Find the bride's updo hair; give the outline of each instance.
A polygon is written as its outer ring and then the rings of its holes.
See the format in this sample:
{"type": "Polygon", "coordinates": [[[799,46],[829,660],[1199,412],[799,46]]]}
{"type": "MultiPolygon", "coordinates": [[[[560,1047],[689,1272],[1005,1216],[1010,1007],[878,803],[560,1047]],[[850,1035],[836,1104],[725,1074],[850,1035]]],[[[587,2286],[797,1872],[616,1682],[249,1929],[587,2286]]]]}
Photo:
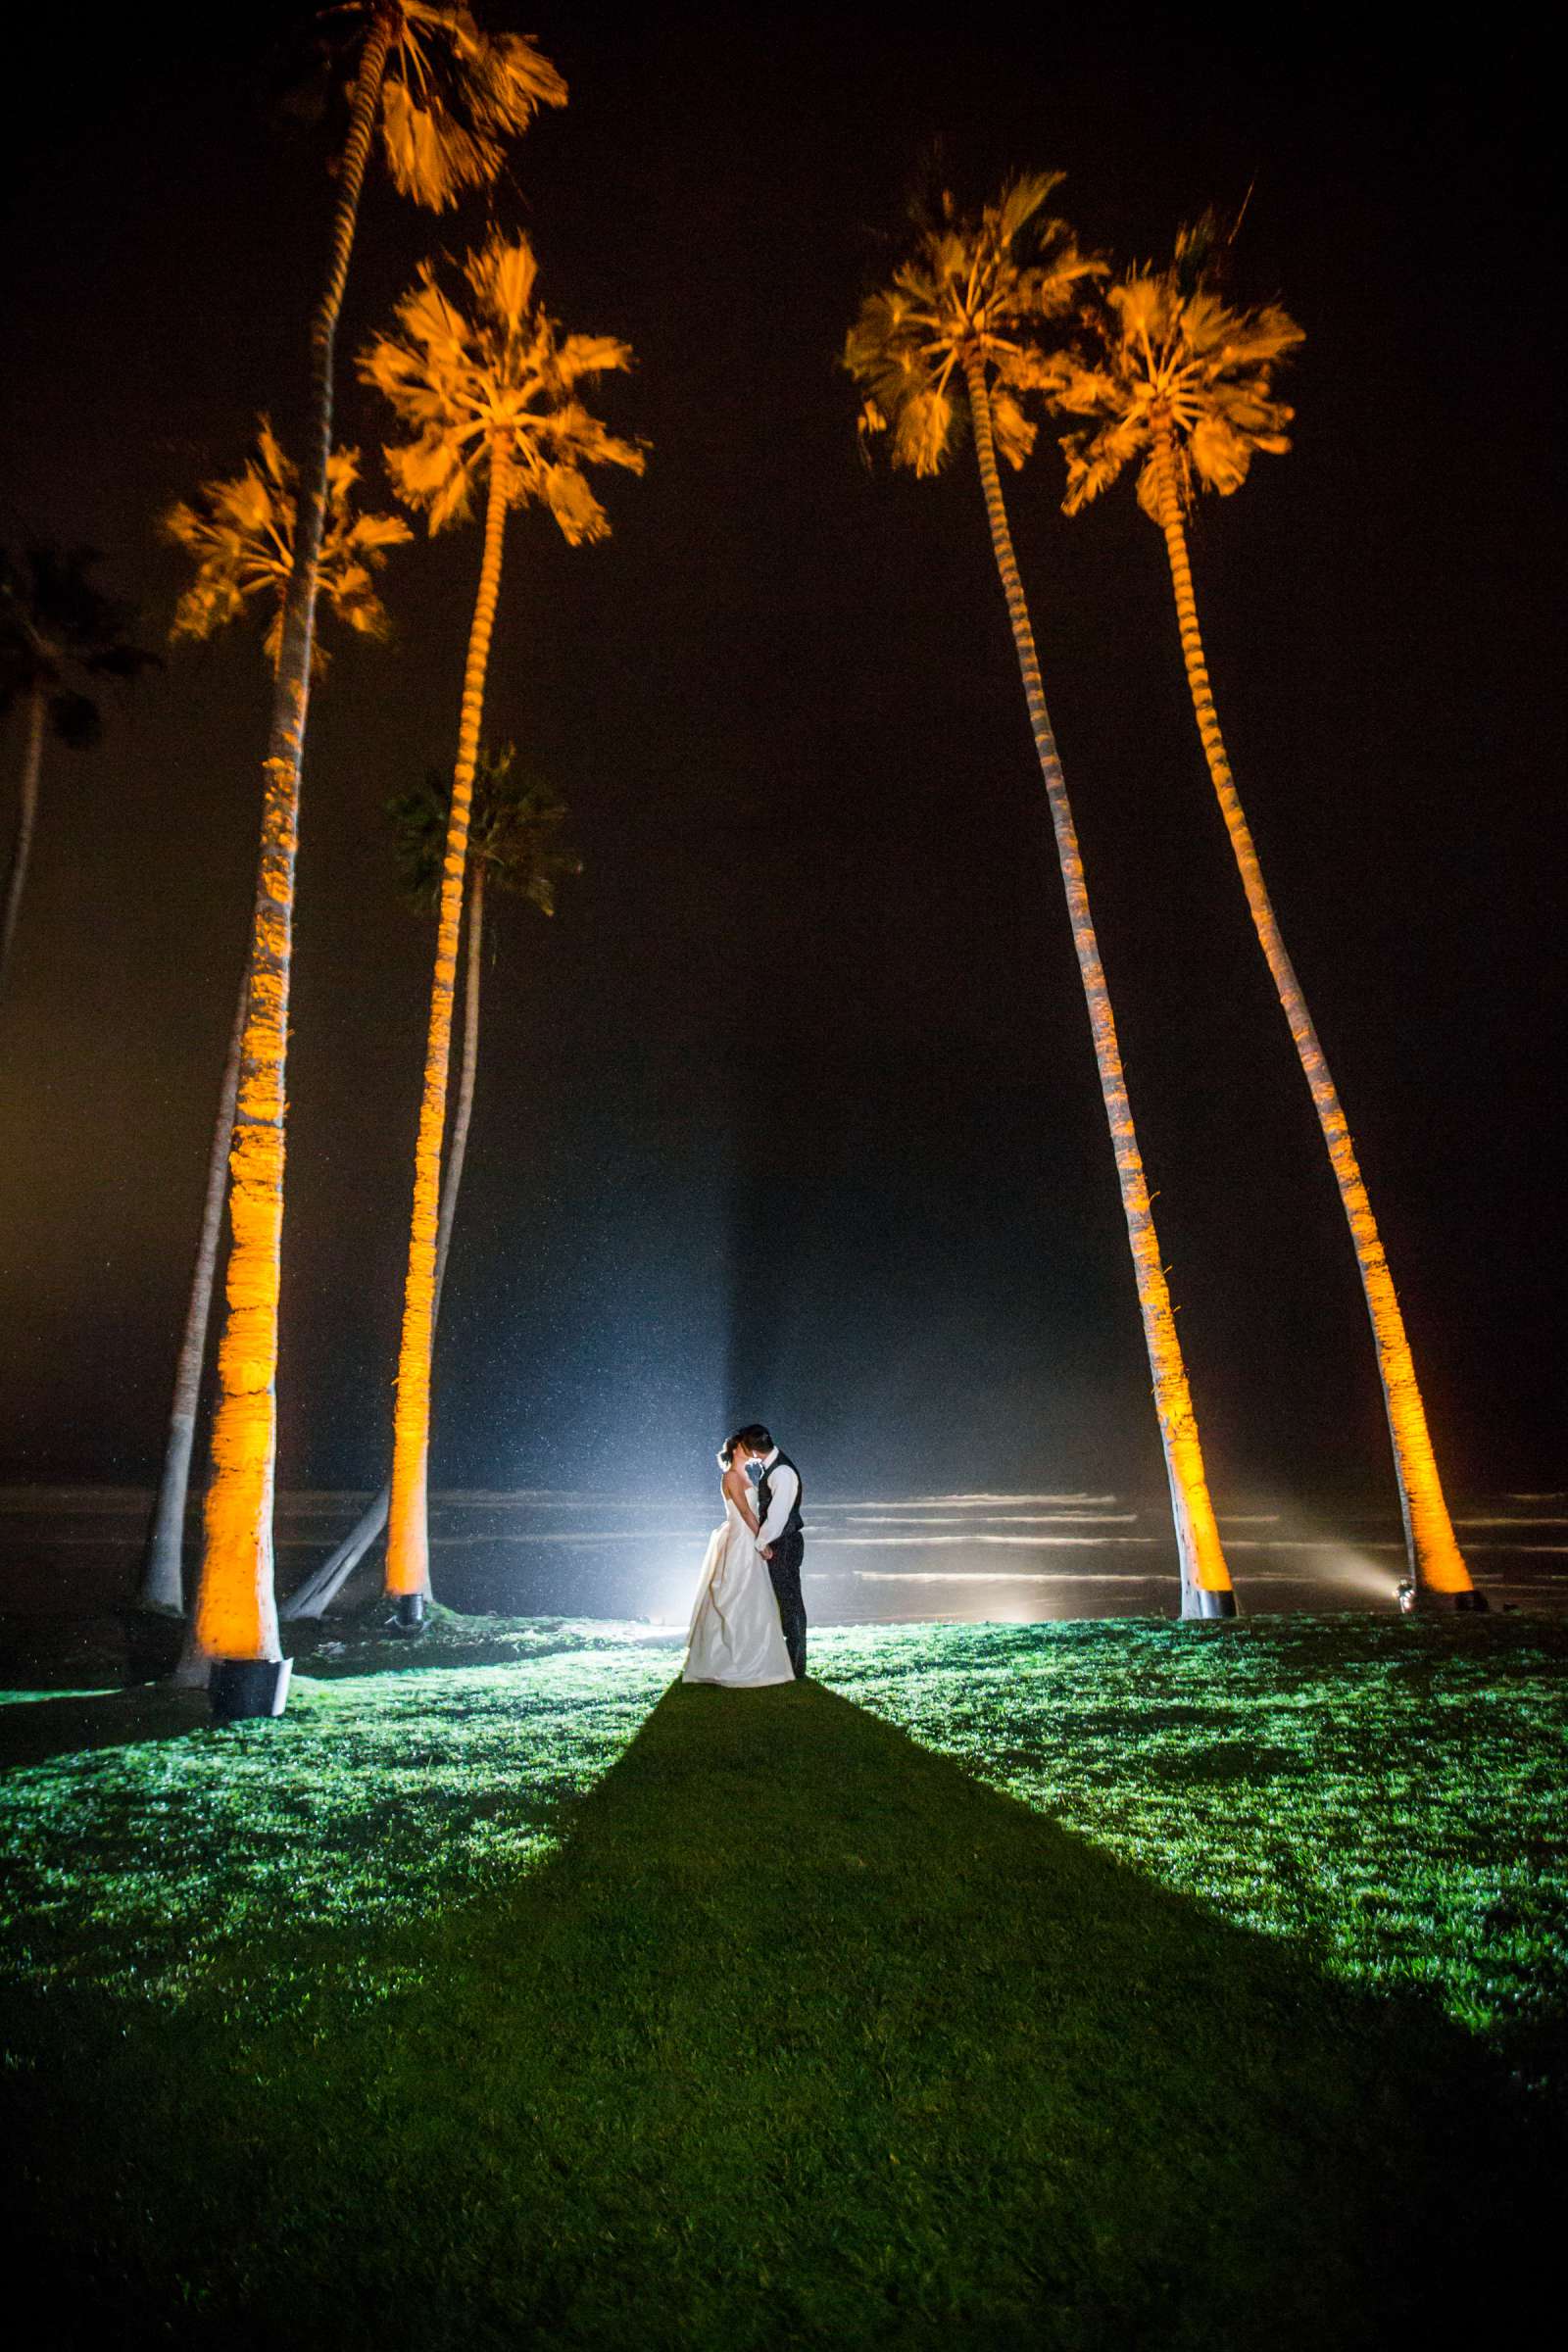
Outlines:
{"type": "Polygon", "coordinates": [[[735,1440],[732,1436],[718,1450],[716,1460],[721,1470],[726,1472],[732,1467],[735,1440]]]}

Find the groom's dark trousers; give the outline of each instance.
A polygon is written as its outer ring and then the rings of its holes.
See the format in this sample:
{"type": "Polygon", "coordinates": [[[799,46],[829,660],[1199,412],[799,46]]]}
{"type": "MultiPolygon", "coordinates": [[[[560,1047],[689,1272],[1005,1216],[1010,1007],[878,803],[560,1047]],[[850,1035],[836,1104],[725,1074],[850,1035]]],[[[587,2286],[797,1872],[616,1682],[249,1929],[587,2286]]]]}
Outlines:
{"type": "Polygon", "coordinates": [[[802,1592],[802,1568],[805,1547],[804,1535],[798,1534],[783,1536],[774,1545],[767,1566],[778,1604],[782,1631],[791,1663],[797,1678],[805,1677],[807,1662],[807,1618],[802,1592]]]}

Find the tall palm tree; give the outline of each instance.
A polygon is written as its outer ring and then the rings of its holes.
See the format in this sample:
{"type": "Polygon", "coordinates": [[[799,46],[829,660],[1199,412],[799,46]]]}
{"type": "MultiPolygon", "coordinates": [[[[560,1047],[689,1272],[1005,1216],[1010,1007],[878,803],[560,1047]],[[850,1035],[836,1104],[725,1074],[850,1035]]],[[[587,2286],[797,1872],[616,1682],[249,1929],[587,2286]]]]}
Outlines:
{"type": "Polygon", "coordinates": [[[442,877],[395,1409],[387,1582],[406,1623],[418,1623],[429,1585],[426,1500],[438,1203],[459,934],[465,894],[471,802],[509,511],[529,504],[546,508],[570,546],[603,540],[612,527],[584,469],[603,463],[642,472],[643,450],[613,434],[583,406],[576,389],[590,378],[630,366],[630,347],[613,337],[567,335],[535,302],[537,263],[528,239],[495,230],[464,263],[470,313],[445,292],[428,262],[397,308],[397,327],[372,341],[360,358],[362,375],[381,392],[414,437],[384,453],[394,486],[410,506],[424,513],[431,535],[467,516],[482,490],[485,513],[480,577],[469,634],[442,877]]]}
{"type": "Polygon", "coordinates": [[[972,437],[996,564],[1006,603],[1038,760],[1045,784],[1112,1142],[1173,1507],[1185,1617],[1230,1616],[1236,1605],[1206,1482],[1199,1433],[1152,1212],[1071,808],[1048,710],[1030,616],[1017,567],[998,466],[998,452],[1017,469],[1036,439],[1020,401],[1054,381],[1054,361],[1039,348],[1040,325],[1073,311],[1100,265],[1080,253],[1070,229],[1046,209],[1061,173],[1019,176],[977,215],[961,216],[947,195],[932,215],[916,214],[914,240],[887,287],[868,296],[847,340],[844,363],[864,392],[863,428],[890,434],[893,463],[925,477],[940,471],[956,444],[965,414],[972,437]]]}
{"type": "Polygon", "coordinates": [[[485,35],[467,8],[414,0],[348,0],[318,20],[353,71],[349,123],[340,157],[326,282],[312,323],[310,417],[263,778],[261,837],[229,1184],[231,1246],[218,1369],[219,1393],[197,1610],[197,1640],[215,1656],[238,1661],[278,1659],[271,1523],[276,1429],[275,1384],[284,1176],[285,1066],[300,785],[312,665],[316,594],[328,497],[336,339],[366,172],[377,131],[395,186],[428,209],[443,210],[466,187],[489,183],[540,106],[564,104],[565,87],[555,68],[520,34],[485,35]]]}
{"type": "Polygon", "coordinates": [[[1243,485],[1256,452],[1284,454],[1294,412],[1274,392],[1276,368],[1303,339],[1301,328],[1277,305],[1238,312],[1222,300],[1217,271],[1222,238],[1210,214],[1179,234],[1171,267],[1137,270],[1110,288],[1087,347],[1065,369],[1054,405],[1095,421],[1065,437],[1068,514],[1079,512],[1135,463],[1139,504],[1163,534],[1187,676],[1201,744],[1251,916],[1307,1081],[1348,1220],[1373,1331],[1402,1512],[1410,1573],[1409,1597],[1443,1595],[1467,1608],[1479,1604],[1447,1510],[1405,1326],[1340,1097],[1275,914],[1221,736],[1200,626],[1185,529],[1185,513],[1202,488],[1227,496],[1243,485]]]}
{"type": "Polygon", "coordinates": [[[0,715],[17,706],[24,713],[24,744],[17,829],[13,839],[0,916],[0,990],[14,945],[36,825],[45,739],[49,735],[73,750],[93,748],[103,727],[94,690],[106,679],[131,680],[158,659],[130,641],[135,608],[101,591],[89,576],[101,559],[90,548],[61,549],[35,544],[17,557],[0,550],[0,715]]]}
{"type": "MultiPolygon", "coordinates": [[[[263,414],[255,451],[237,475],[202,484],[192,500],[176,502],[161,518],[162,534],[193,559],[195,576],[176,603],[171,632],[172,641],[206,641],[256,608],[270,614],[263,648],[274,671],[281,652],[282,612],[292,566],[297,502],[297,474],[263,414]]],[[[138,1597],[142,1607],[174,1615],[183,1614],[182,1538],[196,1416],[216,1269],[248,993],[248,972],[243,974],[213,1130],[203,1205],[157,1496],[143,1558],[138,1597]]],[[[401,516],[363,512],[354,504],[360,453],[339,448],[329,458],[327,509],[318,566],[318,596],[336,619],[371,639],[384,640],[390,624],[373,580],[391,548],[414,536],[401,516]]],[[[319,679],[328,660],[319,638],[312,636],[313,674],[319,679]]]]}
{"type": "MultiPolygon", "coordinates": [[[[553,915],[557,882],[582,871],[581,860],[559,843],[567,810],[547,787],[527,781],[516,766],[514,745],[495,753],[481,753],[475,776],[470,821],[466,903],[463,1032],[452,1124],[440,1193],[432,1312],[432,1346],[439,1316],[470,1127],[479,1051],[486,886],[528,900],[545,916],[553,915]]],[[[421,912],[437,909],[450,816],[451,779],[432,768],[421,785],[390,802],[406,897],[421,912]]],[[[280,1612],[285,1619],[319,1618],[388,1522],[390,1482],[379,1491],[344,1540],[287,1599],[280,1612]]]]}

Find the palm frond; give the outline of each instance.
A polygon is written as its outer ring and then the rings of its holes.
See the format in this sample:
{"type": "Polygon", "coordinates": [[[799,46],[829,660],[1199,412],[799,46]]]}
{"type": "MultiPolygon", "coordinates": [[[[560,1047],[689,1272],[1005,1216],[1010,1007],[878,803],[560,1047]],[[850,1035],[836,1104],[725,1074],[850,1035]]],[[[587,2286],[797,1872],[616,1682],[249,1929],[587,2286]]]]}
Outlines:
{"type": "Polygon", "coordinates": [[[994,438],[999,452],[1014,469],[1020,469],[1033,448],[1039,428],[1025,415],[1017,400],[1010,391],[999,386],[991,394],[991,413],[994,438]]]}
{"type": "Polygon", "coordinates": [[[1247,312],[1230,307],[1222,297],[1216,273],[1228,242],[1211,213],[1179,232],[1172,263],[1162,270],[1147,264],[1108,288],[1103,304],[1087,314],[1069,365],[1049,396],[1057,415],[1101,419],[1100,432],[1070,431],[1060,440],[1067,466],[1066,512],[1075,513],[1108,485],[1132,458],[1142,456],[1137,481],[1139,502],[1156,522],[1160,517],[1154,452],[1163,444],[1173,455],[1179,497],[1185,506],[1200,487],[1229,496],[1244,483],[1255,454],[1287,452],[1293,410],[1273,393],[1274,368],[1303,340],[1302,328],[1276,303],[1247,312]]]}
{"type": "MultiPolygon", "coordinates": [[[[526,35],[483,32],[467,6],[440,4],[440,0],[397,0],[381,90],[380,128],[385,161],[396,188],[428,210],[441,211],[457,203],[466,190],[492,182],[502,170],[510,143],[522,133],[541,107],[564,105],[567,92],[563,76],[526,35]]],[[[364,23],[377,0],[353,0],[347,8],[331,12],[364,23]]]]}
{"type": "Polygon", "coordinates": [[[961,214],[950,192],[913,212],[911,241],[887,284],[867,295],[846,339],[842,364],[862,391],[859,424],[862,441],[887,431],[893,463],[925,477],[937,472],[951,455],[967,409],[967,368],[977,362],[990,387],[996,444],[1009,465],[1021,466],[1033,445],[1037,428],[1024,410],[1025,396],[1046,393],[1055,380],[1052,320],[1059,319],[1080,297],[1085,282],[1104,270],[1102,262],[1080,251],[1069,225],[1046,210],[1062,174],[1041,172],[1006,182],[995,203],[961,214]]]}
{"type": "Polygon", "coordinates": [[[610,536],[611,526],[607,513],[582,474],[573,465],[550,464],[543,469],[542,484],[544,500],[569,546],[596,543],[610,536]]]}
{"type": "Polygon", "coordinates": [[[464,270],[481,310],[497,324],[516,331],[529,317],[539,266],[528,238],[520,234],[511,240],[494,233],[482,246],[471,251],[464,263],[464,270]]]}
{"type": "MultiPolygon", "coordinates": [[[[206,641],[261,602],[270,609],[262,650],[274,664],[281,648],[281,617],[293,566],[297,475],[265,414],[259,417],[255,450],[238,475],[202,484],[191,500],[178,501],[160,517],[161,534],[191,557],[195,576],[177,599],[170,629],[171,640],[206,641]]],[[[356,510],[355,495],[361,469],[358,450],[336,449],[327,460],[327,503],[318,573],[318,604],[360,633],[384,639],[391,625],[373,581],[389,551],[414,536],[403,517],[356,510]]],[[[323,675],[328,656],[318,633],[313,649],[314,674],[323,675]]]]}
{"type": "Polygon", "coordinates": [[[1111,485],[1145,442],[1146,436],[1131,420],[1115,418],[1095,431],[1083,430],[1063,436],[1061,446],[1066,462],[1067,489],[1062,511],[1074,514],[1111,485]]]}
{"type": "MultiPolygon", "coordinates": [[[[475,773],[469,830],[469,857],[494,887],[528,900],[545,915],[554,914],[556,884],[583,872],[582,858],[560,840],[569,810],[550,787],[522,773],[513,745],[482,751],[475,773]]],[[[438,900],[450,808],[451,780],[447,772],[431,767],[420,784],[387,802],[403,894],[420,911],[432,911],[438,900]]]]}
{"type": "Polygon", "coordinates": [[[0,548],[0,711],[7,710],[19,697],[41,693],[49,706],[52,725],[59,738],[80,749],[96,739],[97,706],[79,683],[109,677],[130,682],[147,668],[159,665],[159,657],[135,644],[136,610],[129,602],[106,593],[91,576],[102,560],[92,548],[33,543],[17,555],[0,548]]]}
{"type": "Polygon", "coordinates": [[[645,448],[616,434],[573,396],[572,386],[584,377],[629,368],[634,356],[623,339],[564,333],[537,302],[537,263],[528,240],[495,229],[461,265],[472,302],[467,313],[440,286],[433,263],[422,264],[416,284],[396,307],[394,326],[366,345],[357,362],[361,378],[380,391],[411,437],[383,452],[394,488],[407,505],[423,511],[432,535],[471,513],[482,474],[499,465],[511,503],[545,504],[571,545],[607,537],[610,519],[582,474],[591,466],[612,465],[640,474],[646,465],[645,448]]]}

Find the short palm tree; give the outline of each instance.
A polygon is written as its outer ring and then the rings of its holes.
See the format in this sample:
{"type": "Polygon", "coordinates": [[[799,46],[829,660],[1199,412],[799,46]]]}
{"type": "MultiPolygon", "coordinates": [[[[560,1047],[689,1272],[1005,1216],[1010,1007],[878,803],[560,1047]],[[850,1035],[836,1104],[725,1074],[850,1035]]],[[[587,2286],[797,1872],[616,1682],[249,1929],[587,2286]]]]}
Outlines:
{"type": "MultiPolygon", "coordinates": [[[[254,612],[269,616],[263,648],[274,671],[281,650],[282,612],[292,566],[298,477],[264,415],[259,420],[256,450],[237,475],[204,483],[191,500],[177,502],[161,518],[162,533],[191,558],[195,576],[177,601],[170,633],[172,641],[205,641],[254,612]]],[[[142,1607],[172,1614],[183,1612],[182,1539],[196,1416],[216,1270],[248,994],[248,973],[242,979],[213,1131],[203,1209],[178,1356],[166,1446],[138,1592],[142,1607]]],[[[329,459],[327,512],[318,565],[318,596],[334,618],[363,635],[382,641],[390,625],[374,582],[390,549],[414,536],[401,516],[363,512],[355,505],[359,452],[339,449],[329,459]]],[[[313,671],[318,679],[327,663],[322,642],[313,635],[313,671]]]]}
{"type": "Polygon", "coordinates": [[[1303,339],[1300,327],[1277,305],[1237,312],[1222,300],[1216,273],[1222,239],[1212,215],[1180,233],[1171,267],[1140,270],[1109,288],[1107,303],[1053,398],[1062,411],[1094,420],[1065,438],[1068,514],[1077,513],[1134,465],[1139,504],[1163,534],[1185,665],[1200,736],[1252,918],[1310,1090],[1348,1224],[1372,1325],[1402,1509],[1413,1594],[1445,1594],[1473,1606],[1474,1591],[1447,1510],[1405,1327],[1340,1097],[1278,924],[1221,735],[1200,627],[1185,528],[1185,514],[1200,489],[1231,495],[1245,482],[1255,453],[1286,453],[1293,412],[1275,394],[1275,370],[1303,339]]]}
{"type": "Polygon", "coordinates": [[[89,576],[100,560],[93,551],[33,545],[17,558],[0,550],[0,714],[19,707],[24,714],[24,746],[18,818],[0,909],[0,990],[3,985],[15,940],[35,833],[46,736],[75,750],[89,749],[100,739],[102,724],[96,694],[105,679],[131,680],[158,659],[131,642],[135,609],[100,590],[89,576]]]}
{"type": "Polygon", "coordinates": [[[444,858],[423,1088],[416,1144],[413,1214],[396,1397],[386,1585],[408,1622],[417,1622],[429,1586],[426,1500],[438,1203],[457,959],[487,670],[501,582],[506,520],[514,507],[536,505],[548,511],[570,546],[603,540],[611,527],[585,469],[605,464],[642,472],[644,453],[588,413],[577,394],[584,381],[630,366],[629,346],[613,338],[565,334],[536,303],[536,259],[526,238],[495,230],[465,262],[468,310],[444,291],[430,263],[398,307],[396,327],[361,354],[361,374],[382,393],[413,438],[385,451],[393,485],[410,506],[424,513],[431,535],[468,516],[482,493],[485,518],[480,576],[468,642],[444,858]]]}
{"type": "Polygon", "coordinates": [[[1138,1145],[1075,827],[1046,700],[1033,631],[1014,553],[996,458],[1021,467],[1036,436],[1021,400],[1054,381],[1054,361],[1041,350],[1042,326],[1074,311],[1098,268],[1047,208],[1060,173],[1018,177],[977,215],[962,217],[947,196],[932,216],[916,216],[914,241],[886,288],[867,297],[846,344],[845,364],[863,391],[862,426],[890,436],[893,462],[923,477],[938,473],[956,447],[965,417],[972,436],[997,568],[1004,594],[1041,772],[1045,783],[1116,1164],[1172,1499],[1185,1616],[1230,1615],[1236,1606],[1208,1491],[1200,1439],[1138,1145]]]}
{"type": "MultiPolygon", "coordinates": [[[[545,916],[554,914],[556,883],[582,870],[580,858],[560,844],[567,808],[546,787],[526,780],[517,766],[514,746],[482,755],[476,767],[470,819],[466,901],[463,1036],[453,1119],[440,1194],[432,1312],[432,1345],[438,1321],[472,1112],[479,1049],[486,887],[526,899],[545,916]]],[[[450,777],[432,768],[421,785],[390,802],[405,894],[416,910],[433,913],[438,907],[452,796],[450,777]]],[[[391,1484],[384,1486],[329,1558],[291,1594],[280,1612],[288,1620],[322,1615],[387,1523],[391,1484]]]]}
{"type": "MultiPolygon", "coordinates": [[[[518,765],[514,744],[479,757],[475,770],[468,830],[464,994],[464,1033],[457,1094],[440,1198],[435,1296],[438,1312],[467,1146],[477,1070],[487,894],[489,889],[525,900],[547,918],[554,915],[558,883],[582,874],[582,860],[561,841],[568,810],[548,786],[528,779],[518,765]]],[[[405,895],[416,910],[438,914],[451,819],[453,779],[431,768],[420,785],[389,803],[405,895]]]]}
{"type": "Polygon", "coordinates": [[[523,35],[482,33],[468,8],[423,0],[347,0],[318,19],[336,60],[352,69],[349,123],[341,153],[326,279],[311,327],[310,418],[301,472],[293,560],[284,602],[267,755],[240,1077],[229,1174],[231,1249],[218,1368],[219,1391],[197,1613],[197,1641],[214,1656],[239,1661],[280,1658],[273,1583],[272,1529],[288,1013],[298,819],[320,553],[328,507],[336,340],[365,177],[377,131],[395,186],[428,209],[447,208],[465,188],[490,183],[539,107],[564,103],[565,84],[523,35]]]}

